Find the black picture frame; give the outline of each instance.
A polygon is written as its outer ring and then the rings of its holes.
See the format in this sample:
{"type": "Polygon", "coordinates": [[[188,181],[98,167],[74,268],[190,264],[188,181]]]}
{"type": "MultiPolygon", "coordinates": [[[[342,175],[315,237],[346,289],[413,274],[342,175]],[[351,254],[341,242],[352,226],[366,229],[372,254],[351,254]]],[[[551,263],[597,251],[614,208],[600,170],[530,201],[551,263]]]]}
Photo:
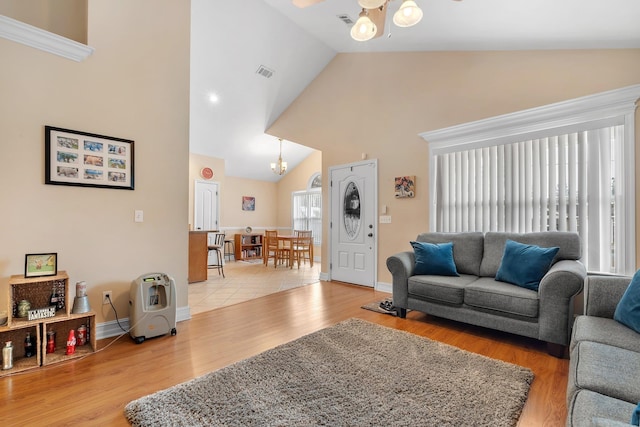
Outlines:
{"type": "Polygon", "coordinates": [[[57,259],[58,261],[57,253],[39,253],[35,254],[25,254],[25,270],[24,274],[25,278],[48,276],[53,276],[57,275],[57,259]]]}
{"type": "Polygon", "coordinates": [[[45,126],[45,184],[117,189],[134,190],[134,141],[125,139],[49,126],[45,126]]]}

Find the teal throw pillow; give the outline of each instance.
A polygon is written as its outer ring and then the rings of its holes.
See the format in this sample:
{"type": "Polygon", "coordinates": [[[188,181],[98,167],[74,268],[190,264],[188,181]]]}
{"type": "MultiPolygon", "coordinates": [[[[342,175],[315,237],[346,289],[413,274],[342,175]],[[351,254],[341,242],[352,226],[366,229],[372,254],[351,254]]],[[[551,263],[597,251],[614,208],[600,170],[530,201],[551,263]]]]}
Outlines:
{"type": "Polygon", "coordinates": [[[637,271],[618,304],[614,313],[614,319],[619,322],[640,333],[640,270],[637,271]]]}
{"type": "Polygon", "coordinates": [[[640,404],[639,402],[637,406],[635,409],[633,414],[632,415],[631,424],[635,426],[640,426],[640,404]]]}
{"type": "Polygon", "coordinates": [[[534,245],[528,245],[510,240],[506,240],[504,252],[500,266],[496,275],[496,280],[511,283],[529,289],[537,291],[541,280],[548,271],[551,266],[553,260],[559,249],[558,247],[544,248],[534,245]]]}
{"type": "Polygon", "coordinates": [[[453,242],[435,244],[423,242],[410,241],[415,253],[415,266],[414,275],[421,275],[459,276],[453,257],[453,242]]]}

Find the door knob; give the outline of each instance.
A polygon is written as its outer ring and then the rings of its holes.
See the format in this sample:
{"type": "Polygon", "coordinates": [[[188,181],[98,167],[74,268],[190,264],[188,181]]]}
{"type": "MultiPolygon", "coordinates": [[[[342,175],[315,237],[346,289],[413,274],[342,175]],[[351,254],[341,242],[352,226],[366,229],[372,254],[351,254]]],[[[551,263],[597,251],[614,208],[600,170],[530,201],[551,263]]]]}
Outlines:
{"type": "Polygon", "coordinates": [[[369,233],[368,236],[369,237],[373,237],[373,233],[369,233]]]}

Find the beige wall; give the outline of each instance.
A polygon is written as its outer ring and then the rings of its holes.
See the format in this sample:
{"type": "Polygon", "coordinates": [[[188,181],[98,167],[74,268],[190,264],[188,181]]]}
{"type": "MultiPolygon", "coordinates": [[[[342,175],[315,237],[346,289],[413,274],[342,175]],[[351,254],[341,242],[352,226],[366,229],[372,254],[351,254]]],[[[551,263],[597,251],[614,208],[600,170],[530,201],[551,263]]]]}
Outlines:
{"type": "Polygon", "coordinates": [[[213,169],[215,176],[211,181],[219,183],[220,213],[220,229],[225,231],[229,237],[237,232],[243,232],[247,226],[251,226],[257,232],[261,233],[266,228],[274,228],[277,223],[278,192],[276,183],[226,176],[224,166],[224,160],[197,154],[190,154],[189,179],[189,222],[193,224],[193,212],[194,184],[195,180],[201,180],[200,171],[204,166],[213,169]],[[256,198],[256,211],[242,211],[242,196],[252,196],[256,198]]]}
{"type": "MultiPolygon", "coordinates": [[[[279,118],[267,132],[322,151],[323,155],[322,173],[326,178],[330,166],[360,161],[364,152],[370,159],[379,158],[379,182],[378,205],[387,205],[392,224],[379,224],[378,281],[389,283],[392,279],[385,266],[385,258],[399,251],[410,249],[409,243],[419,232],[428,230],[428,146],[418,135],[422,132],[539,106],[577,97],[640,83],[640,50],[619,50],[472,52],[430,52],[339,54],[279,118]],[[416,175],[416,197],[412,199],[395,199],[393,195],[393,177],[404,175],[416,175]]],[[[322,270],[327,272],[329,256],[323,252],[322,270]]],[[[328,215],[325,202],[324,237],[326,241],[328,215]]],[[[323,191],[324,200],[328,200],[328,191],[325,184],[323,191]]]]}
{"type": "Polygon", "coordinates": [[[287,173],[279,182],[277,188],[278,199],[277,212],[277,226],[281,229],[286,228],[290,229],[292,225],[291,208],[291,198],[293,192],[306,190],[309,179],[314,174],[321,171],[322,165],[322,153],[319,151],[315,151],[310,155],[299,165],[294,169],[287,173]]]}
{"type": "Polygon", "coordinates": [[[2,0],[0,3],[0,15],[4,15],[28,24],[62,36],[87,45],[87,11],[88,9],[87,0],[2,0]]]}
{"type": "MultiPolygon", "coordinates": [[[[277,229],[284,234],[291,232],[291,192],[305,190],[310,177],[315,173],[320,171],[322,166],[322,152],[315,151],[303,161],[303,162],[283,176],[278,183],[265,182],[225,176],[224,160],[196,154],[190,154],[189,177],[189,223],[193,225],[194,184],[195,180],[201,180],[200,171],[203,167],[210,167],[214,172],[215,176],[211,181],[218,183],[220,192],[220,227],[230,239],[235,233],[244,233],[245,226],[251,226],[255,233],[263,233],[265,229],[277,229]],[[241,197],[244,195],[256,197],[256,211],[241,211],[241,197]]],[[[317,258],[320,254],[320,248],[316,246],[315,251],[317,258]]]]}
{"type": "Polygon", "coordinates": [[[101,304],[102,290],[112,290],[119,317],[128,317],[128,294],[131,281],[143,273],[159,271],[168,273],[177,280],[179,308],[187,305],[188,200],[189,70],[190,3],[167,0],[92,0],[89,6],[89,43],[96,51],[82,64],[0,38],[0,94],[0,156],[3,161],[0,170],[0,198],[2,205],[0,212],[0,306],[5,307],[9,275],[23,274],[25,253],[58,252],[59,269],[68,271],[73,295],[76,281],[86,280],[90,302],[99,323],[114,319],[113,311],[101,304]],[[48,125],[135,140],[135,191],[44,185],[44,125],[48,125]],[[144,210],[144,223],[134,223],[135,209],[144,210]],[[149,20],[149,10],[155,11],[149,20]]]}

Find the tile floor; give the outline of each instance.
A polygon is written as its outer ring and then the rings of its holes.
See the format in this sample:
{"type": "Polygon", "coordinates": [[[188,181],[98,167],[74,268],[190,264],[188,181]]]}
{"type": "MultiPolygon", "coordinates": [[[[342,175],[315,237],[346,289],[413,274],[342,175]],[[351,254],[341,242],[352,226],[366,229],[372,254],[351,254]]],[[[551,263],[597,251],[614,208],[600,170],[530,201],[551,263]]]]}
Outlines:
{"type": "Polygon", "coordinates": [[[296,265],[292,269],[282,266],[275,268],[271,262],[267,268],[260,262],[258,263],[227,261],[224,267],[226,279],[219,275],[216,269],[209,269],[207,281],[189,284],[188,296],[190,309],[192,315],[225,306],[235,304],[277,292],[317,282],[319,282],[320,262],[314,262],[314,266],[310,267],[309,263],[301,265],[299,270],[296,265]]]}

